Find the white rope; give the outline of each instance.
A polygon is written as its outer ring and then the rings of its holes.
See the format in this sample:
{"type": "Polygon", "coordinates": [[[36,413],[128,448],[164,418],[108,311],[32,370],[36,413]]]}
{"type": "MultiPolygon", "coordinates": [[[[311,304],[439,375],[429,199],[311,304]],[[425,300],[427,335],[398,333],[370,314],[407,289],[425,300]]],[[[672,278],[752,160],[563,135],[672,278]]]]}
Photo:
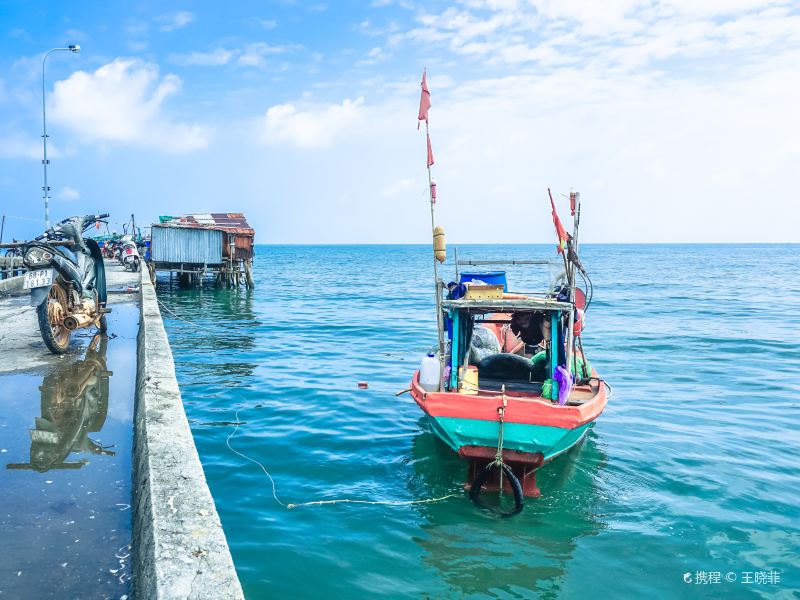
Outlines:
{"type": "Polygon", "coordinates": [[[440,497],[420,500],[406,501],[373,501],[349,499],[341,499],[314,501],[296,504],[288,504],[286,508],[291,509],[302,507],[316,505],[323,505],[341,503],[349,503],[373,505],[400,506],[435,503],[443,501],[447,499],[461,496],[462,494],[453,493],[440,497]]]}
{"type": "Polygon", "coordinates": [[[280,505],[290,510],[301,507],[326,505],[343,503],[373,505],[396,506],[403,506],[435,503],[461,496],[461,494],[453,493],[439,497],[419,500],[403,501],[375,501],[351,499],[342,499],[311,501],[310,502],[285,504],[278,499],[276,492],[276,486],[274,480],[262,463],[242,453],[235,449],[230,445],[230,441],[237,431],[241,422],[239,418],[239,408],[235,412],[236,418],[236,426],[226,440],[226,444],[231,451],[243,458],[258,465],[269,479],[272,487],[272,494],[275,501],[280,505]]]}
{"type": "Polygon", "coordinates": [[[162,302],[156,298],[158,303],[162,306],[165,310],[176,318],[190,324],[194,324],[193,322],[179,316],[171,310],[162,302]]]}
{"type": "Polygon", "coordinates": [[[279,500],[276,494],[276,488],[274,480],[262,463],[238,451],[231,447],[230,441],[237,431],[241,422],[239,419],[239,408],[236,411],[236,426],[226,440],[226,444],[231,451],[245,459],[258,465],[269,479],[272,486],[272,492],[274,500],[280,505],[287,508],[285,504],[279,500]]]}

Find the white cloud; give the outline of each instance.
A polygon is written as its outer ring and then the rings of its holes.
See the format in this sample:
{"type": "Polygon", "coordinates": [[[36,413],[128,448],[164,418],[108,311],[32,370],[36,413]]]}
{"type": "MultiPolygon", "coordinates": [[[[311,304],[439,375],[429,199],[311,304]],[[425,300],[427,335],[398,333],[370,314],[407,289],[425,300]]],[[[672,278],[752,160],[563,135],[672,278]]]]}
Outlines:
{"type": "Polygon", "coordinates": [[[299,147],[322,147],[331,145],[335,138],[347,129],[360,121],[362,117],[364,98],[360,97],[353,101],[346,99],[340,104],[298,110],[293,104],[284,104],[273,106],[267,110],[263,123],[263,141],[270,143],[288,142],[299,147]]]}
{"type": "Polygon", "coordinates": [[[26,41],[30,41],[32,38],[30,34],[24,29],[17,27],[10,30],[8,34],[9,37],[26,41]]]}
{"type": "Polygon", "coordinates": [[[237,64],[241,66],[256,67],[260,67],[265,65],[267,61],[267,57],[281,54],[286,52],[288,48],[284,46],[272,46],[263,42],[258,42],[247,45],[241,52],[237,60],[237,64]]]}
{"type": "Polygon", "coordinates": [[[112,141],[152,147],[176,153],[204,148],[208,145],[207,131],[199,125],[173,122],[165,113],[163,106],[165,100],[180,90],[181,80],[173,75],[160,76],[158,66],[133,60],[117,59],[91,73],[80,71],[74,73],[67,79],[56,83],[50,99],[49,115],[54,122],[70,128],[88,141],[112,141]]]}
{"type": "Polygon", "coordinates": [[[520,67],[555,68],[567,64],[591,64],[595,68],[639,70],[655,62],[675,57],[709,61],[718,56],[727,64],[729,52],[742,51],[744,60],[758,61],[766,51],[797,44],[800,40],[800,16],[789,0],[610,0],[606,2],[587,2],[583,0],[532,0],[525,2],[510,0],[468,0],[457,6],[451,6],[439,12],[422,11],[415,15],[418,26],[387,36],[390,45],[411,44],[426,44],[433,48],[444,47],[454,53],[493,67],[520,67]]]}
{"type": "Polygon", "coordinates": [[[182,66],[223,66],[229,64],[234,64],[244,67],[262,67],[266,65],[269,57],[280,55],[301,48],[300,46],[290,45],[274,46],[264,42],[249,43],[243,48],[236,48],[228,49],[220,47],[207,52],[193,52],[182,54],[170,54],[169,61],[182,66]]]}
{"type": "Polygon", "coordinates": [[[79,191],[69,186],[65,186],[56,194],[56,199],[64,201],[72,201],[80,199],[81,195],[79,191]]]}
{"type": "MultiPolygon", "coordinates": [[[[438,219],[454,242],[551,242],[553,234],[545,188],[551,185],[562,212],[565,208],[560,195],[574,186],[584,197],[583,239],[588,242],[800,241],[795,225],[800,217],[800,204],[794,191],[800,143],[790,132],[800,130],[800,115],[795,106],[796,69],[800,51],[794,51],[714,80],[673,77],[658,69],[643,73],[598,71],[573,66],[548,73],[519,73],[512,76],[454,80],[450,89],[438,85],[438,71],[428,71],[432,95],[431,136],[436,162],[433,169],[439,187],[438,219]],[[475,215],[486,214],[488,203],[515,217],[494,228],[476,220],[475,215]],[[770,205],[765,226],[753,227],[753,216],[766,201],[770,205]]],[[[302,216],[309,235],[328,241],[423,242],[430,234],[425,201],[425,135],[415,129],[419,92],[417,75],[408,82],[378,84],[395,92],[382,101],[377,96],[357,108],[357,118],[344,125],[328,106],[280,105],[269,110],[265,130],[271,143],[279,143],[287,171],[300,153],[286,153],[284,146],[332,146],[308,157],[322,182],[297,181],[300,170],[274,174],[276,189],[291,189],[300,197],[313,198],[335,188],[345,199],[329,207],[320,202],[302,216]],[[372,237],[362,232],[362,223],[387,225],[372,237]],[[359,177],[343,175],[355,167],[359,177]],[[334,133],[325,128],[336,122],[334,133]],[[375,203],[375,195],[387,201],[375,203]]]]}
{"type": "Polygon", "coordinates": [[[257,22],[263,29],[267,30],[271,30],[277,27],[277,21],[273,19],[261,19],[257,22]]]}
{"type": "Polygon", "coordinates": [[[193,13],[186,11],[177,11],[158,16],[155,20],[160,23],[159,30],[163,32],[170,32],[184,27],[191,23],[195,20],[195,16],[193,13]]]}
{"type": "Polygon", "coordinates": [[[185,54],[176,54],[170,55],[169,60],[176,64],[184,66],[220,66],[228,64],[234,58],[238,52],[234,50],[230,50],[222,48],[218,48],[208,52],[193,52],[185,54]]]}
{"type": "Polygon", "coordinates": [[[81,30],[75,29],[68,29],[64,34],[65,38],[71,43],[88,41],[89,35],[81,30]]]}
{"type": "Polygon", "coordinates": [[[374,47],[368,51],[365,58],[355,63],[359,66],[368,66],[376,64],[384,61],[388,58],[387,54],[383,51],[381,47],[374,47]]]}
{"type": "MultiPolygon", "coordinates": [[[[410,178],[403,178],[383,189],[380,193],[382,197],[396,197],[401,195],[408,195],[407,192],[414,187],[414,180],[410,178]]],[[[427,187],[422,191],[427,193],[427,187]]]]}
{"type": "MultiPolygon", "coordinates": [[[[41,159],[43,155],[43,148],[41,139],[35,138],[23,133],[15,133],[4,137],[0,137],[0,157],[9,159],[14,158],[37,159],[41,159]]],[[[55,158],[59,157],[60,153],[55,147],[48,143],[48,158],[55,158]]]]}
{"type": "Polygon", "coordinates": [[[147,34],[149,27],[148,23],[137,19],[133,19],[128,21],[124,28],[125,32],[133,36],[141,36],[147,34]]]}

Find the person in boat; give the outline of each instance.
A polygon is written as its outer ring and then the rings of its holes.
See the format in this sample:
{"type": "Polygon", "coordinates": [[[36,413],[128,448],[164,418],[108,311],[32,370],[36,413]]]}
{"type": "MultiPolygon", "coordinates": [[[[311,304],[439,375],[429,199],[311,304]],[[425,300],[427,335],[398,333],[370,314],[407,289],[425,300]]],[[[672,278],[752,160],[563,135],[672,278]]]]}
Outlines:
{"type": "Polygon", "coordinates": [[[546,349],[546,343],[550,338],[551,325],[546,313],[538,311],[516,312],[511,317],[510,330],[523,341],[526,347],[533,347],[539,349],[532,357],[509,353],[496,353],[485,357],[478,362],[479,377],[504,381],[542,382],[547,376],[547,366],[549,362],[546,349]]]}
{"type": "Polygon", "coordinates": [[[516,335],[528,346],[536,346],[543,347],[545,342],[550,339],[551,327],[550,321],[546,314],[540,311],[534,311],[532,312],[519,312],[512,314],[510,325],[512,332],[516,335]]]}

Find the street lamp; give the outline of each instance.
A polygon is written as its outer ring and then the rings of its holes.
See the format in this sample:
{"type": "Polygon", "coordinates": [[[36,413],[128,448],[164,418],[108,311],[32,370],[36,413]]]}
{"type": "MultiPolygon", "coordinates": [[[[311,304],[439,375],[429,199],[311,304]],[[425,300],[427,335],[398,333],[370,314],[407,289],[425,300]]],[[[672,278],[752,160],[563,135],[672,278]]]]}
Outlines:
{"type": "Polygon", "coordinates": [[[45,225],[48,230],[50,226],[49,219],[49,190],[47,178],[47,166],[49,162],[47,158],[47,143],[46,118],[45,95],[45,65],[47,57],[52,53],[56,51],[68,51],[74,53],[80,52],[80,45],[70,45],[65,48],[53,48],[44,55],[42,63],[42,101],[43,123],[43,162],[44,179],[43,192],[45,207],[45,225]]]}

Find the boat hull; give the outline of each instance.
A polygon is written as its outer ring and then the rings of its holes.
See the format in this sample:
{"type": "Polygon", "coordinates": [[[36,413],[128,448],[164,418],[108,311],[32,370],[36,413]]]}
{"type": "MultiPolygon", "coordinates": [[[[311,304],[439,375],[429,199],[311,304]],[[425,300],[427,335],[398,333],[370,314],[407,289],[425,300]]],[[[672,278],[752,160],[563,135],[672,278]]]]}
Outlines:
{"type": "MultiPolygon", "coordinates": [[[[570,449],[582,439],[591,423],[586,423],[573,429],[511,422],[504,424],[503,439],[503,449],[530,454],[542,453],[543,462],[547,462],[570,449]]],[[[501,425],[497,421],[491,421],[450,417],[434,417],[429,415],[429,421],[435,434],[457,453],[464,455],[463,448],[473,446],[497,449],[501,425]]]]}
{"type": "MultiPolygon", "coordinates": [[[[495,459],[501,432],[500,408],[504,414],[502,429],[503,437],[502,459],[511,469],[521,484],[524,496],[537,497],[541,494],[536,482],[536,470],[576,445],[583,439],[589,427],[602,412],[607,402],[605,387],[594,372],[595,385],[575,386],[566,405],[558,405],[539,396],[514,392],[469,394],[457,392],[428,392],[420,386],[418,372],[412,380],[411,395],[427,416],[435,435],[461,457],[469,461],[468,490],[478,473],[495,459]]],[[[484,485],[484,490],[497,489],[503,483],[501,479],[484,485]]]]}

